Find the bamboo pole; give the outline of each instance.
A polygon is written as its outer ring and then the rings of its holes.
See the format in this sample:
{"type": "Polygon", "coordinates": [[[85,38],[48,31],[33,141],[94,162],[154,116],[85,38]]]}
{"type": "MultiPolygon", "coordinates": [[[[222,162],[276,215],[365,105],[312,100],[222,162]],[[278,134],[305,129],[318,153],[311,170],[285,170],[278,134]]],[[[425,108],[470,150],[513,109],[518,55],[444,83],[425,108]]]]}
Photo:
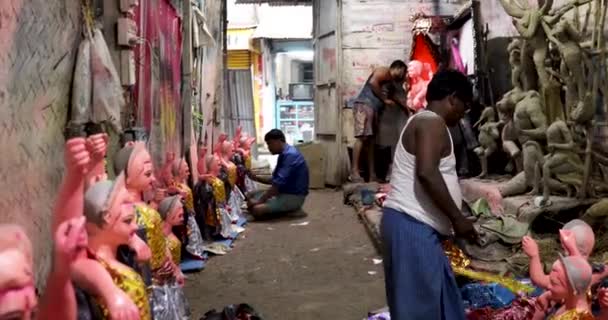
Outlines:
{"type": "MultiPolygon", "coordinates": [[[[601,72],[600,71],[605,65],[606,54],[604,30],[606,15],[606,0],[596,0],[595,21],[595,27],[592,39],[595,48],[599,50],[600,54],[599,64],[598,68],[594,68],[595,72],[594,76],[592,89],[593,99],[590,103],[594,106],[599,97],[598,91],[601,72]]],[[[590,178],[592,167],[592,152],[593,136],[595,125],[595,121],[591,121],[586,127],[586,141],[585,158],[583,182],[580,197],[588,197],[587,190],[590,178]]]]}

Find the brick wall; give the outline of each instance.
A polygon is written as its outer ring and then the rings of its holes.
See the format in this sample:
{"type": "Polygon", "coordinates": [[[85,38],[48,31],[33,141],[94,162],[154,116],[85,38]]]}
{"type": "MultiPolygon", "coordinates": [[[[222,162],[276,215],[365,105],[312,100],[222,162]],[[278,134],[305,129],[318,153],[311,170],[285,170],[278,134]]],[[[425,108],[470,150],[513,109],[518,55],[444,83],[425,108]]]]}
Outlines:
{"type": "Polygon", "coordinates": [[[0,191],[0,222],[15,222],[25,226],[34,243],[37,280],[40,284],[49,267],[51,242],[50,231],[50,218],[56,191],[62,175],[63,143],[62,129],[66,120],[74,61],[80,34],[80,1],[66,0],[1,0],[0,5],[0,191]]]}

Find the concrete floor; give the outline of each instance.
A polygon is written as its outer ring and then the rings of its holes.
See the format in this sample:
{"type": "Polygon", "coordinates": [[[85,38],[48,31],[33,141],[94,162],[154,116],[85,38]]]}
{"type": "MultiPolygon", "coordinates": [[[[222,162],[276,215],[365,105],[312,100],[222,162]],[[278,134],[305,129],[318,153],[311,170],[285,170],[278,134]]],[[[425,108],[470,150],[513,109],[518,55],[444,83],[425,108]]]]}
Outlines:
{"type": "Polygon", "coordinates": [[[248,303],[258,310],[266,320],[360,320],[366,318],[367,312],[385,306],[385,300],[382,264],[375,265],[372,259],[378,257],[363,226],[358,220],[353,209],[342,204],[342,193],[328,190],[311,192],[303,209],[309,214],[306,218],[249,224],[246,231],[236,243],[233,251],[224,256],[211,258],[206,267],[201,273],[190,275],[185,289],[193,311],[194,319],[198,319],[207,311],[214,308],[220,310],[227,304],[248,303]],[[308,221],[306,226],[291,225],[308,221]]]}

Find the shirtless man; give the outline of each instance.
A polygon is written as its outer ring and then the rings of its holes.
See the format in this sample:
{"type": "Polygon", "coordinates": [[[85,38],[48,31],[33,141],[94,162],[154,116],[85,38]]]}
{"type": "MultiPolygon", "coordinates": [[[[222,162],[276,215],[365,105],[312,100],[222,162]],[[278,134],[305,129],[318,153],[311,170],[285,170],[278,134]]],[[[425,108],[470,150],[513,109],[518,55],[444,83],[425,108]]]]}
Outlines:
{"type": "MultiPolygon", "coordinates": [[[[349,180],[356,182],[362,182],[359,165],[362,150],[366,147],[368,154],[368,162],[370,181],[376,180],[374,165],[374,136],[377,126],[378,113],[386,106],[397,106],[396,102],[390,98],[388,94],[391,90],[383,90],[383,86],[390,85],[397,87],[403,86],[407,69],[406,64],[400,60],[396,60],[391,64],[389,68],[383,67],[376,68],[372,73],[363,87],[357,98],[353,100],[353,108],[355,123],[355,128],[354,133],[356,140],[353,151],[353,156],[352,171],[349,180]]],[[[406,108],[407,103],[402,95],[395,95],[395,99],[403,100],[398,102],[402,107],[406,108]]]]}

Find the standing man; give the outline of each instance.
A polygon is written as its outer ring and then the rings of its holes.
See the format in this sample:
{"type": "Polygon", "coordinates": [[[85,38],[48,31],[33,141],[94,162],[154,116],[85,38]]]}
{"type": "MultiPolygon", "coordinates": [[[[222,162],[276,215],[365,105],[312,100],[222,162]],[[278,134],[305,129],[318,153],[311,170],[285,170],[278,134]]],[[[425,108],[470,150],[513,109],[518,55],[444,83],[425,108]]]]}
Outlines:
{"type": "Polygon", "coordinates": [[[286,143],[285,137],[282,131],[277,129],[273,129],[265,135],[265,141],[271,154],[275,155],[279,155],[276,166],[270,178],[259,177],[251,173],[250,176],[253,180],[270,186],[269,190],[261,190],[252,192],[248,196],[248,205],[249,211],[256,219],[273,218],[295,211],[300,210],[308,194],[309,182],[309,174],[307,165],[305,160],[301,153],[294,147],[286,143]]]}
{"type": "Polygon", "coordinates": [[[463,216],[460,209],[462,198],[457,175],[453,143],[448,127],[456,124],[464,115],[472,98],[472,86],[465,76],[456,70],[439,71],[429,83],[426,96],[428,104],[427,108],[411,117],[402,131],[395,153],[391,182],[391,190],[384,205],[381,228],[384,250],[385,283],[389,308],[392,320],[465,320],[464,306],[449,262],[442,248],[442,240],[454,232],[457,236],[471,239],[476,236],[472,223],[463,216]]]}
{"type": "MultiPolygon", "coordinates": [[[[368,155],[368,162],[370,181],[374,181],[376,178],[374,166],[374,136],[377,130],[378,113],[386,106],[397,106],[396,102],[390,98],[392,92],[396,91],[386,87],[393,86],[397,88],[403,86],[407,69],[406,64],[400,60],[396,60],[391,64],[389,68],[381,67],[375,69],[366,82],[358,96],[353,102],[353,109],[355,122],[354,127],[354,135],[356,139],[353,151],[353,158],[352,169],[350,180],[354,182],[358,182],[362,181],[359,165],[362,150],[366,147],[368,155]]],[[[404,96],[399,102],[402,107],[406,108],[406,101],[404,96]]]]}

